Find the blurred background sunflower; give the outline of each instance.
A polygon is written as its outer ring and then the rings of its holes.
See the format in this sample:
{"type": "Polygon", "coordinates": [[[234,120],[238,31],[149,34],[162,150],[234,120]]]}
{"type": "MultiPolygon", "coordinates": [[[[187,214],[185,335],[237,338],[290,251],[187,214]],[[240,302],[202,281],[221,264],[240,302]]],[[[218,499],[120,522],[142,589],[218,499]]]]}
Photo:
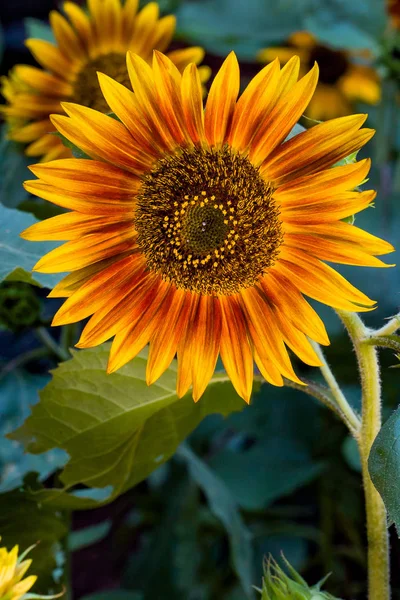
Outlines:
{"type": "Polygon", "coordinates": [[[355,111],[355,102],[364,102],[369,105],[377,105],[380,99],[380,84],[378,72],[369,65],[361,62],[364,57],[368,61],[369,51],[353,51],[335,47],[322,43],[311,33],[307,31],[299,31],[290,35],[285,46],[279,47],[270,47],[261,50],[258,55],[260,62],[269,63],[277,57],[284,65],[291,57],[296,55],[300,57],[303,72],[307,71],[317,61],[320,73],[318,85],[314,95],[304,114],[311,119],[320,121],[351,114],[355,111]]]}
{"type": "MultiPolygon", "coordinates": [[[[82,8],[74,2],[63,2],[63,14],[54,10],[49,13],[50,25],[55,38],[55,45],[46,40],[31,38],[24,42],[42,68],[26,65],[16,65],[2,81],[2,93],[7,103],[0,109],[8,123],[8,135],[11,140],[28,144],[25,151],[28,156],[40,156],[45,161],[72,155],[59,138],[51,133],[54,129],[49,118],[52,113],[63,113],[60,102],[68,100],[106,112],[108,108],[101,93],[96,76],[98,71],[105,73],[126,86],[130,87],[125,58],[128,49],[150,61],[153,49],[166,51],[174,35],[176,21],[175,16],[169,15],[159,18],[159,5],[152,1],[138,12],[138,0],[128,0],[123,4],[118,0],[89,0],[87,7],[82,8]]],[[[181,72],[190,61],[199,64],[205,54],[201,47],[188,47],[170,51],[168,55],[181,72]]],[[[203,81],[209,77],[208,67],[201,67],[200,71],[203,81]]]]}

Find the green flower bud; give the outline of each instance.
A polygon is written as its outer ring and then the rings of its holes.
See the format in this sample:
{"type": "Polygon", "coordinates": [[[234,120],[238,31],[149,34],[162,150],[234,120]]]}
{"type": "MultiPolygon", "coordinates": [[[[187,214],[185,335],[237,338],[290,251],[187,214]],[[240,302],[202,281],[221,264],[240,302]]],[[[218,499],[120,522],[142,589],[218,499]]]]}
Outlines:
{"type": "Polygon", "coordinates": [[[36,324],[40,319],[40,302],[31,286],[27,283],[7,281],[0,284],[0,326],[6,327],[14,331],[18,331],[36,324]]]}
{"type": "Polygon", "coordinates": [[[261,591],[261,600],[341,600],[334,597],[327,592],[321,591],[321,587],[327,578],[325,578],[315,586],[309,587],[305,580],[301,577],[289,563],[284,559],[289,574],[286,574],[271,556],[266,563],[264,571],[263,586],[261,591]]]}

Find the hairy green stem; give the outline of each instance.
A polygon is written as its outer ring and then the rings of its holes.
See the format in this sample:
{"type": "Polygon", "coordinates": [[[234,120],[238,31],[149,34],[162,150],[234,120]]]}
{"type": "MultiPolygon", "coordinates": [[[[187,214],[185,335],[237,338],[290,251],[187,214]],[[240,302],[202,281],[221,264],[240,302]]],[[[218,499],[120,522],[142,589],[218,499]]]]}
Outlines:
{"type": "Polygon", "coordinates": [[[399,313],[388,321],[383,327],[379,329],[374,331],[370,331],[370,332],[374,337],[377,336],[388,336],[395,333],[399,328],[400,330],[400,313],[399,313]]]}
{"type": "Polygon", "coordinates": [[[336,379],[327,362],[319,344],[311,342],[316,353],[321,361],[322,365],[320,366],[320,370],[337,404],[341,412],[345,416],[345,421],[349,428],[352,434],[356,439],[358,438],[361,424],[359,418],[350,405],[337,382],[336,379]]]}
{"type": "Polygon", "coordinates": [[[361,430],[358,442],[362,466],[363,482],[366,506],[368,547],[368,578],[369,600],[390,600],[389,572],[389,548],[386,510],[382,500],[371,480],[368,468],[368,459],[373,442],[381,427],[381,391],[379,365],[376,347],[368,344],[369,331],[356,313],[337,311],[349,334],[354,346],[358,361],[362,390],[362,419],[361,430]]]}

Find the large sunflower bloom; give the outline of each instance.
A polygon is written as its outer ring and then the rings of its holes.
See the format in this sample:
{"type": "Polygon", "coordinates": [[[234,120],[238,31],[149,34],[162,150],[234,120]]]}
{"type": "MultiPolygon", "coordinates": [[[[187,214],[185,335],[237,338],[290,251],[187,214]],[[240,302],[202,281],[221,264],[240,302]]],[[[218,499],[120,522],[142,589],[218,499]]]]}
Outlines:
{"type": "MultiPolygon", "coordinates": [[[[2,93],[8,103],[0,109],[9,124],[9,139],[27,144],[26,155],[34,157],[43,156],[43,161],[73,156],[57,136],[50,133],[56,131],[49,118],[52,113],[63,113],[61,102],[68,100],[105,112],[110,112],[98,84],[96,72],[100,71],[109,75],[122,84],[130,86],[126,65],[126,50],[132,50],[146,61],[151,62],[153,48],[164,52],[168,47],[175,32],[175,17],[171,15],[159,18],[159,5],[152,1],[137,13],[138,0],[128,0],[123,4],[118,0],[88,0],[88,13],[73,2],[66,1],[62,6],[68,19],[55,10],[50,13],[50,22],[58,45],[37,39],[27,39],[26,44],[43,69],[25,65],[16,65],[7,77],[2,78],[2,93]]],[[[205,52],[199,46],[170,51],[167,55],[181,72],[190,62],[201,63],[205,52]]],[[[209,68],[203,65],[199,70],[203,82],[209,77],[209,68]]]]}
{"type": "Polygon", "coordinates": [[[319,67],[320,76],[318,85],[305,113],[309,118],[317,120],[325,120],[350,114],[354,112],[354,103],[358,101],[373,105],[378,103],[380,99],[380,82],[376,71],[369,66],[354,61],[360,53],[334,49],[319,43],[313,35],[308,32],[302,31],[291,34],[285,47],[272,47],[261,50],[258,55],[258,59],[265,63],[270,62],[277,57],[284,63],[296,54],[300,57],[302,74],[306,73],[316,61],[319,67]]]}
{"type": "Polygon", "coordinates": [[[5,547],[0,547],[0,600],[18,600],[23,597],[29,591],[38,577],[31,575],[23,579],[23,577],[33,561],[29,559],[23,560],[29,550],[18,557],[19,547],[15,545],[9,553],[5,547]]]}
{"type": "Polygon", "coordinates": [[[386,266],[374,256],[392,251],[392,245],[340,220],[367,207],[375,197],[375,191],[353,191],[368,175],[370,160],[330,168],[365,144],[374,135],[371,129],[360,129],[367,115],[355,115],[327,122],[284,141],[311,99],[319,78],[317,65],[298,82],[299,60],[295,56],[281,69],[277,60],[260,71],[238,99],[240,76],[236,55],[231,53],[214,79],[204,111],[199,70],[191,63],[181,75],[169,58],[155,51],[152,68],[138,56],[128,52],[127,63],[134,93],[105,75],[99,74],[101,87],[110,108],[121,122],[94,110],[74,104],[63,104],[68,116],[52,116],[53,123],[61,133],[93,159],[65,159],[30,167],[40,179],[26,182],[27,191],[72,211],[33,225],[22,234],[28,240],[70,240],[41,259],[34,268],[42,272],[71,272],[53,289],[51,296],[68,298],[53,319],[56,326],[91,317],[84,329],[77,347],[95,346],[114,336],[107,371],[118,370],[150,342],[146,381],[151,385],[178,355],[177,394],[184,395],[192,383],[195,401],[202,395],[213,373],[219,353],[238,394],[249,402],[253,377],[253,359],[266,380],[275,385],[283,385],[282,375],[297,382],[286,345],[309,365],[321,364],[306,336],[323,344],[329,343],[323,323],[301,294],[347,311],[369,311],[375,303],[322,261],[366,266],[386,266]]]}

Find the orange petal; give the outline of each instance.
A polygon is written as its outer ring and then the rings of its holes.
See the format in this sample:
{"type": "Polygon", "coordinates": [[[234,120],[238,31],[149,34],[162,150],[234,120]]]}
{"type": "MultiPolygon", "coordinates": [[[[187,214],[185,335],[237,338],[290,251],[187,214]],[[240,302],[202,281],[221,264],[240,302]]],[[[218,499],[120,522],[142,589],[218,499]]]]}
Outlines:
{"type": "Polygon", "coordinates": [[[194,64],[190,64],[185,69],[182,76],[181,85],[182,108],[185,120],[187,130],[193,142],[201,142],[205,139],[204,122],[204,115],[201,83],[198,70],[194,64]]]}
{"type": "Polygon", "coordinates": [[[112,257],[88,266],[71,273],[65,277],[52,289],[48,295],[48,297],[57,298],[69,297],[78,290],[78,289],[92,278],[92,276],[106,268],[115,262],[115,258],[112,257]]]}
{"type": "Polygon", "coordinates": [[[157,94],[155,89],[153,72],[150,66],[140,57],[128,51],[127,60],[127,67],[133,90],[134,90],[142,119],[146,122],[151,134],[159,145],[161,150],[174,150],[177,144],[166,126],[165,120],[160,109],[157,94]]]}
{"type": "Polygon", "coordinates": [[[332,268],[306,253],[300,250],[287,247],[284,244],[281,248],[281,254],[276,265],[277,270],[290,280],[305,294],[329,306],[355,312],[368,311],[374,308],[375,302],[371,300],[364,294],[353,286],[343,277],[332,268]]]}
{"type": "Polygon", "coordinates": [[[254,287],[245,289],[241,292],[241,296],[246,312],[246,319],[247,323],[251,322],[256,332],[254,339],[257,344],[257,352],[262,359],[262,353],[266,350],[271,360],[279,370],[281,374],[298,383],[302,383],[298,378],[294,372],[286,349],[282,338],[282,334],[277,323],[272,310],[268,302],[268,296],[264,294],[263,289],[254,287]]]}
{"type": "Polygon", "coordinates": [[[85,152],[95,159],[100,158],[133,172],[142,174],[143,170],[147,170],[152,163],[152,159],[144,154],[124,125],[116,120],[108,116],[90,108],[71,103],[62,103],[62,107],[71,118],[67,118],[60,116],[52,116],[52,122],[61,133],[85,152]]]}
{"type": "Polygon", "coordinates": [[[121,287],[129,281],[132,286],[134,281],[143,275],[144,267],[144,259],[140,253],[134,253],[119,260],[115,259],[111,264],[95,274],[67,299],[58,311],[54,317],[52,325],[57,326],[79,321],[85,318],[108,305],[112,299],[119,296],[121,287]]]}
{"type": "Polygon", "coordinates": [[[161,299],[156,289],[153,293],[153,300],[148,299],[142,305],[140,313],[136,313],[136,318],[134,324],[125,330],[117,333],[111,347],[107,371],[109,373],[116,371],[133,358],[140,352],[149,341],[158,327],[161,319],[164,317],[166,306],[169,307],[169,302],[168,304],[161,299]]]}
{"type": "Polygon", "coordinates": [[[276,146],[284,140],[303,113],[313,94],[318,81],[318,68],[316,64],[309,72],[309,73],[292,86],[287,93],[282,95],[263,122],[252,141],[250,151],[250,158],[254,164],[260,164],[269,156],[276,146]]]}
{"type": "Polygon", "coordinates": [[[198,294],[193,293],[189,293],[186,297],[184,308],[186,316],[186,327],[183,329],[181,338],[179,342],[177,351],[178,365],[177,384],[176,391],[179,398],[183,397],[187,392],[192,382],[191,355],[192,346],[191,343],[191,330],[200,297],[198,294]]]}
{"type": "Polygon", "coordinates": [[[371,159],[365,159],[358,162],[327,169],[310,175],[301,176],[292,180],[285,184],[278,186],[273,195],[285,209],[303,205],[309,205],[315,202],[324,201],[328,195],[331,197],[335,194],[352,190],[362,183],[365,179],[370,169],[371,163],[371,159]]]}
{"type": "Polygon", "coordinates": [[[137,272],[120,287],[118,294],[114,294],[110,300],[92,316],[86,325],[76,346],[81,348],[97,346],[116,334],[126,331],[143,320],[145,314],[150,315],[160,307],[169,287],[158,276],[143,269],[137,272]]]}
{"type": "Polygon", "coordinates": [[[181,75],[173,63],[164,55],[157,51],[154,51],[153,58],[153,69],[155,88],[157,91],[159,107],[163,115],[164,121],[177,145],[186,145],[191,143],[191,139],[187,131],[182,108],[180,89],[181,81],[181,75]]]}
{"type": "Polygon", "coordinates": [[[205,131],[207,140],[210,145],[218,145],[224,142],[226,133],[232,117],[240,85],[240,74],[238,62],[235,54],[231,52],[226,59],[215,77],[209,92],[205,110],[205,131]]]}
{"type": "Polygon", "coordinates": [[[119,232],[109,236],[102,234],[93,234],[87,235],[77,240],[70,241],[54,249],[39,260],[34,267],[34,270],[45,273],[56,273],[77,270],[96,262],[132,249],[134,247],[132,231],[131,227],[124,228],[121,226],[119,232]]]}
{"type": "Polygon", "coordinates": [[[63,214],[35,223],[20,234],[23,238],[31,241],[52,240],[57,240],[64,241],[78,239],[84,235],[98,233],[111,233],[120,227],[120,223],[126,221],[130,221],[134,230],[133,217],[133,210],[129,216],[129,212],[122,218],[121,214],[102,216],[95,216],[73,212],[71,213],[63,214]]]}
{"type": "Polygon", "coordinates": [[[150,131],[141,120],[140,112],[138,109],[134,94],[128,88],[102,73],[98,73],[99,83],[104,97],[110,108],[120,119],[133,137],[137,145],[142,148],[142,152],[150,156],[157,157],[160,153],[158,148],[151,138],[150,131]]]}
{"type": "Polygon", "coordinates": [[[249,404],[250,400],[253,380],[253,360],[246,323],[246,318],[237,299],[233,296],[222,296],[219,298],[222,318],[221,344],[220,349],[221,358],[228,375],[232,382],[238,394],[249,404]]]}
{"type": "Polygon", "coordinates": [[[279,65],[279,61],[275,61],[262,69],[250,82],[238,100],[235,106],[228,136],[228,141],[230,145],[239,150],[245,150],[251,141],[262,121],[269,111],[274,102],[276,91],[280,76],[279,65]]]}
{"type": "Polygon", "coordinates": [[[187,293],[182,290],[171,288],[171,297],[169,301],[169,310],[164,319],[160,321],[159,325],[151,339],[146,371],[146,381],[149,386],[156,381],[169,366],[175,355],[181,338],[185,329],[186,329],[188,316],[186,308],[187,304],[186,299],[187,293]]]}
{"type": "Polygon", "coordinates": [[[200,296],[197,311],[194,317],[190,333],[191,339],[191,343],[193,394],[194,401],[197,402],[205,391],[206,387],[214,372],[219,352],[221,332],[221,318],[220,303],[218,299],[210,296],[200,296]]]}
{"type": "Polygon", "coordinates": [[[266,296],[270,299],[274,307],[276,307],[282,317],[291,323],[294,327],[324,346],[329,344],[329,339],[323,322],[316,312],[305,299],[295,285],[288,279],[278,272],[278,269],[272,267],[260,283],[266,296]]]}
{"type": "Polygon", "coordinates": [[[108,199],[106,197],[93,195],[88,197],[84,192],[69,191],[64,188],[58,188],[40,180],[29,180],[24,183],[24,188],[32,194],[49,201],[59,206],[87,214],[93,214],[94,209],[100,215],[113,215],[117,213],[124,215],[126,211],[131,212],[134,206],[133,197],[122,193],[120,198],[108,199]]]}
{"type": "Polygon", "coordinates": [[[331,166],[343,158],[358,150],[373,136],[374,131],[368,129],[358,130],[366,119],[366,115],[352,115],[347,117],[343,117],[320,124],[295,136],[275,149],[260,168],[264,177],[273,182],[276,186],[309,174],[318,172],[331,166]]]}
{"type": "Polygon", "coordinates": [[[341,221],[332,223],[313,224],[310,226],[299,225],[290,223],[285,224],[285,230],[292,234],[314,237],[317,244],[319,239],[325,239],[338,243],[342,242],[344,246],[348,243],[352,244],[368,254],[375,255],[380,255],[392,252],[395,250],[391,244],[353,225],[341,221]]]}
{"type": "MultiPolygon", "coordinates": [[[[281,207],[280,212],[283,221],[288,224],[309,225],[313,223],[325,223],[339,220],[350,216],[363,210],[369,206],[376,196],[376,192],[370,191],[339,194],[332,196],[328,195],[323,199],[317,198],[307,203],[299,203],[298,206],[293,205],[281,207]]],[[[304,202],[308,202],[307,198],[304,202]]]]}

